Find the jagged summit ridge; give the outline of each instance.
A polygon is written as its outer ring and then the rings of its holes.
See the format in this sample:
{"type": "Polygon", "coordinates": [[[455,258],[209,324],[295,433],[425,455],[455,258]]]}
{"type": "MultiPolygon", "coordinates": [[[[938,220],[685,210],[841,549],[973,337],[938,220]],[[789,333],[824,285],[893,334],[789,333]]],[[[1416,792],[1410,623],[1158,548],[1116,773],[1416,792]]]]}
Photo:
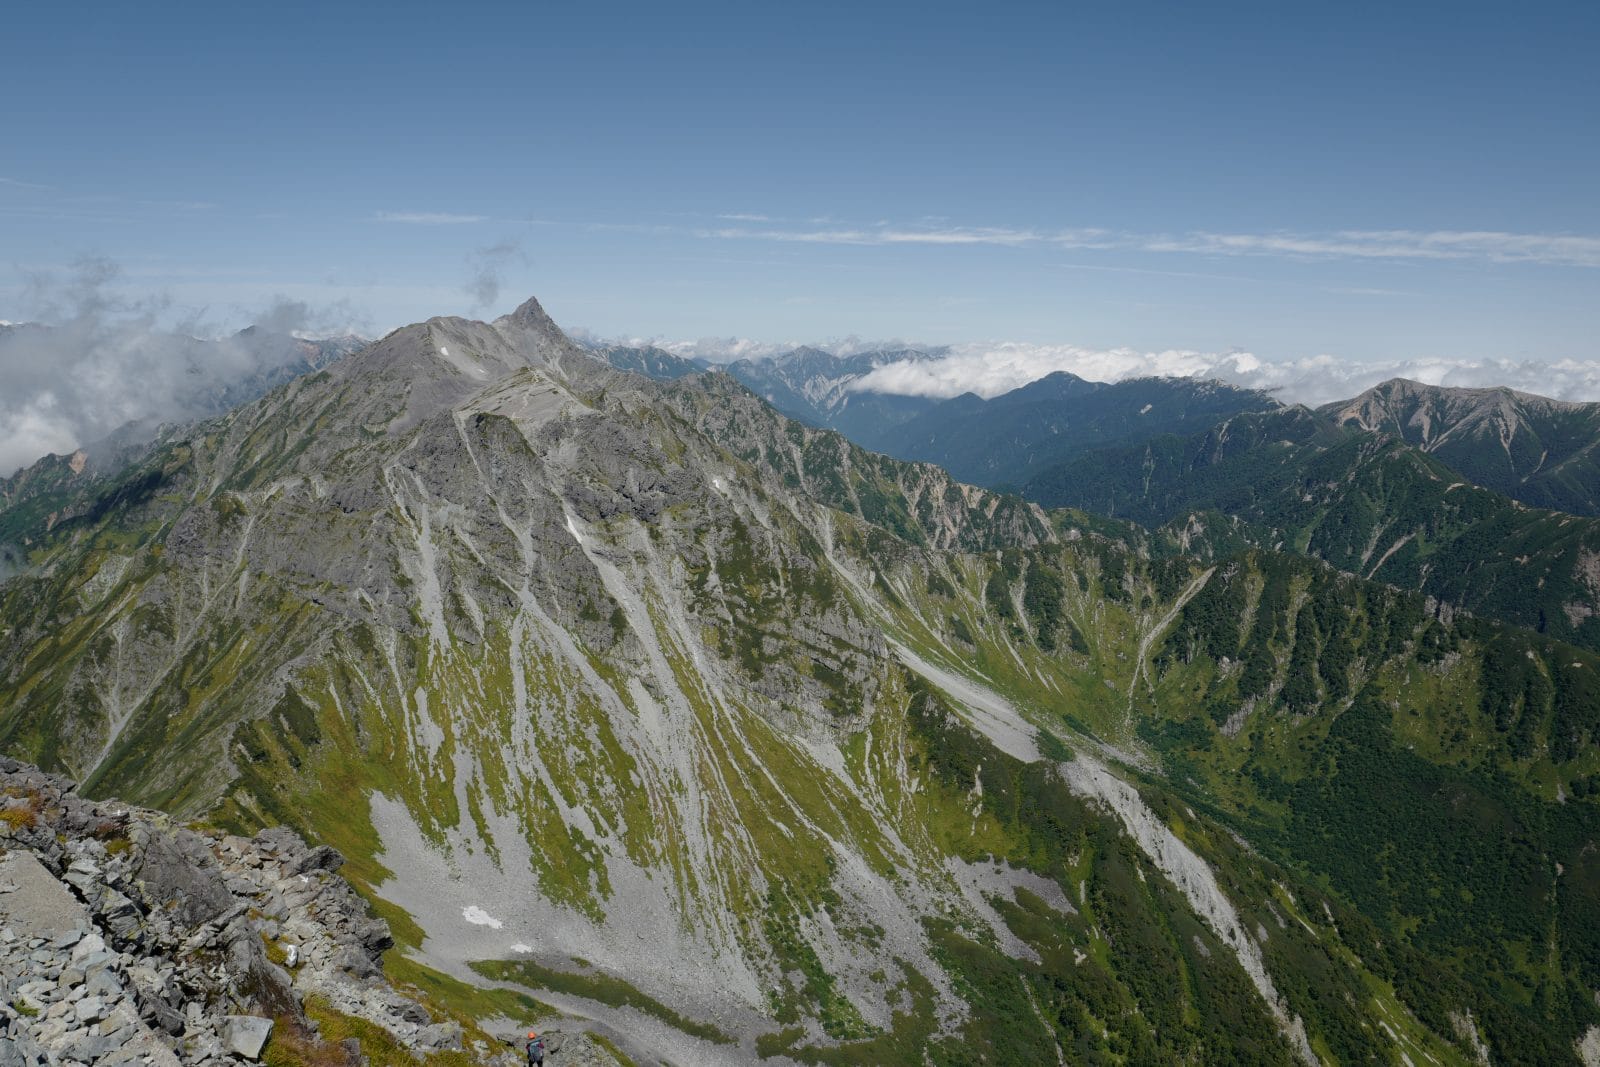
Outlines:
{"type": "Polygon", "coordinates": [[[520,373],[531,372],[534,379],[563,383],[574,377],[592,380],[611,373],[604,363],[588,355],[550,320],[532,297],[517,310],[490,323],[456,317],[438,317],[403,327],[329,368],[333,378],[343,386],[338,405],[344,422],[358,421],[367,426],[383,425],[390,432],[409,431],[428,417],[456,407],[475,394],[520,373]]]}

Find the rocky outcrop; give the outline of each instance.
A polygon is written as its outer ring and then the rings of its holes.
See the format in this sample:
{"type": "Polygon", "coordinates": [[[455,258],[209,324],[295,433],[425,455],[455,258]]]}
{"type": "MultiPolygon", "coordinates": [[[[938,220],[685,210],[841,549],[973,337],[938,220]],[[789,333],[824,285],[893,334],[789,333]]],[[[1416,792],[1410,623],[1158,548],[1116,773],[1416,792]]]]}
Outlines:
{"type": "Polygon", "coordinates": [[[393,944],[386,922],[369,916],[365,904],[336,872],[343,861],[337,851],[308,845],[291,831],[271,828],[250,839],[202,833],[175,825],[163,814],[80,798],[73,782],[0,758],[0,1067],[42,1064],[217,1065],[255,1060],[279,1033],[303,1046],[316,1046],[319,1028],[303,1007],[313,995],[333,1011],[375,1024],[418,1053],[463,1049],[463,1032],[456,1022],[436,1022],[425,1007],[397,992],[382,976],[381,954],[393,944]]]}

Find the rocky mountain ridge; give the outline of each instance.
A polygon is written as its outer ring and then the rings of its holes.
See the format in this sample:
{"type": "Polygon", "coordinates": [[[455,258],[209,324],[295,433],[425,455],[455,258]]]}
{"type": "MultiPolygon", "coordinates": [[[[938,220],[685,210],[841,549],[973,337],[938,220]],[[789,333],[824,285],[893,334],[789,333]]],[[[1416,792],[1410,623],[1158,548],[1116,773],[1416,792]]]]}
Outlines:
{"type": "Polygon", "coordinates": [[[173,437],[80,497],[66,522],[7,510],[26,552],[21,572],[0,585],[0,746],[86,778],[87,789],[198,816],[246,841],[266,826],[290,826],[348,858],[341,871],[391,925],[390,971],[494,1016],[507,983],[629,1041],[630,1056],[711,1063],[1131,1060],[1465,1062],[1480,1040],[1506,1060],[1567,1061],[1598,1013],[1586,1000],[1600,970],[1590,903],[1595,660],[1582,650],[1455,616],[1444,606],[1273,552],[1160,555],[1127,529],[960,483],[943,470],[874,454],[781,415],[725,373],[653,383],[576,349],[533,302],[493,324],[443,318],[407,326],[346,360],[173,437]],[[1368,780],[1437,814],[1439,847],[1404,865],[1391,857],[1428,845],[1360,804],[1368,780]],[[1515,857],[1525,901],[1477,860],[1486,847],[1515,857]],[[1359,843],[1349,856],[1323,844],[1333,829],[1359,843]],[[1473,909],[1434,891],[1470,884],[1473,909]],[[1509,830],[1485,836],[1457,811],[1509,830]]]}
{"type": "MultiPolygon", "coordinates": [[[[435,1022],[426,1009],[382,980],[382,953],[393,944],[387,924],[368,915],[366,905],[336,873],[343,858],[327,847],[312,848],[288,829],[267,830],[251,839],[191,831],[156,812],[82,798],[70,781],[0,757],[0,1064],[218,1065],[257,1060],[273,1041],[305,1054],[321,1045],[321,1024],[307,1010],[366,1021],[419,1055],[463,1049],[463,1027],[452,1021],[435,1022]]],[[[365,1063],[360,1040],[325,1049],[335,1062],[365,1063]]],[[[480,1039],[476,1058],[488,1063],[492,1049],[480,1039]]]]}

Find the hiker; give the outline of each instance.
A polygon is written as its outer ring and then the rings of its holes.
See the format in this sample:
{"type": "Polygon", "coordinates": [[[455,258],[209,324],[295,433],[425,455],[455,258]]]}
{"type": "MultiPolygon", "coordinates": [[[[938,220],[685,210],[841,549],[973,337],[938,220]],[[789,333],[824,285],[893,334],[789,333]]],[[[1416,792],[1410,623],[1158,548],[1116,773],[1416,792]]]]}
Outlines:
{"type": "Polygon", "coordinates": [[[527,1036],[527,1062],[530,1067],[542,1067],[545,1060],[545,1045],[543,1040],[536,1031],[530,1031],[527,1036]]]}

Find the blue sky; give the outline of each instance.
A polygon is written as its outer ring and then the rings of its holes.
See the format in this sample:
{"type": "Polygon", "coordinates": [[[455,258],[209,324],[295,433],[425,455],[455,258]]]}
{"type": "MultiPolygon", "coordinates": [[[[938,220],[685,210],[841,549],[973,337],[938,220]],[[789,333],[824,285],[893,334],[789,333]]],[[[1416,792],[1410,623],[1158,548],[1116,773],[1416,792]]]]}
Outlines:
{"type": "Polygon", "coordinates": [[[1255,352],[1264,358],[1593,360],[1600,357],[1600,9],[1595,5],[894,5],[391,5],[387,7],[173,4],[16,5],[6,13],[8,59],[0,71],[0,319],[61,312],[60,289],[82,256],[112,261],[125,298],[166,300],[169,316],[239,326],[281,295],[310,303],[316,325],[352,322],[370,332],[439,313],[499,314],[534,292],[559,322],[609,336],[742,336],[777,342],[858,337],[1255,352]]]}

